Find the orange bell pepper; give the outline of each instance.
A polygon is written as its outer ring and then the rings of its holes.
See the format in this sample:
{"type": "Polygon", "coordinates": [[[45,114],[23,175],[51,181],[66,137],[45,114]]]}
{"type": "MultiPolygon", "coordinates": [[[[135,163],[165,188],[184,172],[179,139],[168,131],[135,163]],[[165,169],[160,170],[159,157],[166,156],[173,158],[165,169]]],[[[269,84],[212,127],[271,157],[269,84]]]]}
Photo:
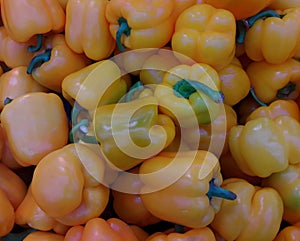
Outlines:
{"type": "Polygon", "coordinates": [[[251,95],[248,95],[247,97],[243,99],[235,106],[235,110],[237,114],[238,118],[238,124],[244,125],[245,124],[248,117],[253,111],[261,106],[261,104],[256,101],[251,95]]]}
{"type": "Polygon", "coordinates": [[[292,225],[290,225],[284,228],[278,233],[273,241],[295,241],[300,239],[300,221],[292,225]]]}
{"type": "Polygon", "coordinates": [[[300,1],[298,0],[273,0],[272,3],[266,8],[273,9],[277,9],[281,10],[295,8],[300,6],[300,1]]]}
{"type": "Polygon", "coordinates": [[[53,231],[60,234],[65,234],[69,228],[69,226],[61,224],[53,218],[46,214],[37,204],[32,195],[31,189],[29,185],[26,195],[20,204],[17,208],[15,212],[15,223],[20,226],[26,228],[31,228],[42,231],[53,231]]]}
{"type": "Polygon", "coordinates": [[[131,228],[125,222],[120,219],[116,218],[110,218],[107,220],[100,218],[92,218],[83,226],[74,226],[69,229],[65,236],[64,241],[78,241],[105,240],[110,241],[108,240],[119,241],[138,241],[138,240],[131,228]]]}
{"type": "Polygon", "coordinates": [[[63,31],[65,26],[65,13],[63,9],[57,0],[44,0],[33,2],[30,0],[1,0],[1,14],[3,23],[8,32],[8,35],[14,40],[18,42],[26,42],[35,35],[45,34],[50,32],[59,33],[63,31]]]}
{"type": "Polygon", "coordinates": [[[300,90],[300,85],[298,84],[300,79],[300,62],[294,59],[289,59],[283,63],[279,64],[271,64],[265,61],[257,62],[253,62],[249,64],[246,70],[255,93],[259,100],[267,104],[276,99],[295,99],[299,96],[300,90]]]}
{"type": "Polygon", "coordinates": [[[5,104],[6,100],[11,99],[15,99],[15,98],[28,93],[33,92],[49,92],[49,90],[45,87],[41,85],[32,78],[32,76],[26,73],[28,67],[24,66],[20,66],[12,69],[6,72],[2,75],[0,77],[0,110],[2,110],[5,104]]]}
{"type": "Polygon", "coordinates": [[[173,13],[175,2],[171,0],[159,1],[161,0],[146,0],[142,1],[134,0],[110,0],[106,9],[106,17],[110,25],[109,27],[112,35],[116,40],[119,50],[124,51],[126,47],[131,49],[144,48],[159,48],[165,46],[171,39],[174,29],[175,17],[173,13]]]}
{"type": "Polygon", "coordinates": [[[28,41],[24,42],[18,42],[10,38],[5,27],[4,26],[0,26],[0,43],[1,41],[0,50],[0,60],[4,62],[9,68],[13,68],[19,66],[27,66],[30,62],[34,54],[30,52],[27,50],[28,46],[37,44],[36,43],[36,39],[31,37],[28,41]]]}
{"type": "Polygon", "coordinates": [[[80,0],[82,1],[73,0],[69,0],[67,6],[66,11],[66,15],[65,34],[66,42],[71,49],[75,52],[80,54],[83,53],[89,58],[93,60],[101,60],[109,57],[112,53],[115,47],[116,43],[109,30],[109,25],[106,19],[105,15],[106,7],[109,1],[98,0],[88,1],[80,0]]]}
{"type": "Polygon", "coordinates": [[[68,141],[68,135],[69,129],[67,116],[62,101],[59,96],[53,93],[33,92],[17,97],[4,107],[1,113],[1,122],[6,134],[10,150],[14,158],[20,165],[25,166],[36,165],[44,156],[53,151],[64,146],[68,141]]]}
{"type": "Polygon", "coordinates": [[[189,57],[196,61],[196,62],[208,64],[218,70],[229,64],[233,59],[235,52],[235,42],[236,26],[235,19],[232,13],[224,9],[218,9],[208,4],[195,4],[184,11],[179,15],[176,21],[175,30],[174,34],[172,35],[171,44],[173,50],[189,57]]]}
{"type": "Polygon", "coordinates": [[[157,232],[153,234],[148,237],[147,241],[179,241],[177,240],[184,241],[194,240],[209,241],[216,241],[215,235],[214,234],[212,230],[208,227],[204,227],[202,228],[192,229],[187,231],[184,233],[177,233],[173,232],[168,234],[160,233],[162,232],[157,232]]]}
{"type": "Polygon", "coordinates": [[[139,241],[146,241],[149,236],[149,234],[142,228],[136,225],[129,225],[129,226],[134,233],[138,240],[139,241]]]}
{"type": "Polygon", "coordinates": [[[43,158],[36,167],[33,174],[31,185],[32,194],[38,206],[48,215],[64,225],[70,226],[83,224],[92,218],[97,217],[103,212],[108,202],[110,191],[108,187],[102,184],[105,170],[105,162],[90,149],[82,144],[77,143],[75,144],[69,144],[57,150],[50,153],[43,158]]]}
{"type": "Polygon", "coordinates": [[[23,240],[24,241],[42,241],[40,240],[47,241],[64,241],[64,235],[59,234],[45,231],[36,231],[28,234],[23,240]]]}
{"type": "Polygon", "coordinates": [[[13,228],[15,223],[14,221],[15,219],[15,215],[14,208],[6,195],[2,189],[0,189],[0,237],[7,235],[13,228]]]}
{"type": "Polygon", "coordinates": [[[78,54],[72,51],[68,46],[65,40],[65,34],[54,34],[47,38],[41,51],[35,53],[35,55],[28,66],[27,71],[28,74],[32,74],[32,76],[37,82],[53,91],[60,93],[62,92],[62,82],[65,77],[70,74],[90,64],[92,62],[83,54],[78,54]]]}
{"type": "Polygon", "coordinates": [[[265,8],[273,2],[275,0],[253,0],[247,1],[247,4],[241,1],[237,0],[225,0],[221,1],[217,0],[204,0],[204,2],[209,4],[217,8],[227,9],[228,10],[232,12],[237,20],[238,20],[250,17],[255,14],[259,12],[265,8]]]}

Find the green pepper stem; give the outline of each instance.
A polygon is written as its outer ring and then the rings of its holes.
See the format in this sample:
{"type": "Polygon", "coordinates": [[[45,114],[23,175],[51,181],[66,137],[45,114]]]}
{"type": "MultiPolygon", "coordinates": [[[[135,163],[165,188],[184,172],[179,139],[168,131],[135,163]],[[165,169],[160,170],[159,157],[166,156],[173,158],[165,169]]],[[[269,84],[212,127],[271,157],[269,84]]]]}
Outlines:
{"type": "Polygon", "coordinates": [[[43,35],[41,34],[36,34],[37,42],[37,44],[36,45],[32,45],[27,48],[28,51],[32,53],[36,52],[40,50],[42,46],[43,35]]]}
{"type": "Polygon", "coordinates": [[[209,190],[207,194],[206,194],[209,198],[210,200],[213,197],[217,197],[228,200],[235,200],[237,197],[238,196],[234,193],[230,191],[220,187],[216,185],[215,185],[214,181],[214,177],[209,183],[209,190]]]}
{"type": "Polygon", "coordinates": [[[181,79],[183,80],[178,81],[173,87],[175,94],[176,95],[180,97],[187,98],[192,94],[197,91],[203,92],[205,94],[211,98],[214,102],[218,103],[222,103],[224,100],[224,95],[221,91],[217,91],[212,89],[206,85],[202,83],[197,81],[191,80],[181,79]]]}
{"type": "Polygon", "coordinates": [[[296,86],[296,84],[291,82],[290,81],[287,85],[277,91],[276,97],[280,99],[281,99],[288,97],[294,90],[295,92],[296,86]]]}
{"type": "Polygon", "coordinates": [[[255,87],[251,87],[250,90],[250,92],[252,96],[255,100],[255,101],[261,105],[262,106],[267,106],[267,104],[263,102],[259,99],[255,93],[254,88],[255,87]]]}
{"type": "Polygon", "coordinates": [[[141,81],[137,81],[134,85],[133,84],[127,93],[126,92],[125,98],[125,102],[130,102],[132,99],[133,94],[140,90],[142,90],[144,87],[141,81]]]}
{"type": "Polygon", "coordinates": [[[125,47],[122,45],[121,40],[122,35],[124,34],[129,37],[131,29],[128,24],[127,20],[124,18],[122,17],[118,19],[119,28],[116,33],[116,42],[118,47],[121,52],[125,51],[125,47]]]}
{"type": "Polygon", "coordinates": [[[7,96],[4,100],[4,105],[6,105],[12,102],[14,100],[8,97],[7,96]]]}
{"type": "Polygon", "coordinates": [[[27,70],[27,74],[32,74],[33,69],[45,62],[49,61],[51,56],[51,49],[46,49],[44,53],[37,55],[31,60],[28,66],[27,70]]]}
{"type": "Polygon", "coordinates": [[[36,231],[38,230],[32,229],[28,229],[24,231],[19,233],[10,233],[5,236],[4,236],[0,238],[4,241],[20,241],[24,240],[25,237],[31,233],[36,231]]]}
{"type": "Polygon", "coordinates": [[[236,23],[237,29],[236,38],[236,42],[239,44],[243,44],[246,34],[247,30],[252,27],[257,20],[262,18],[273,17],[281,18],[285,15],[281,15],[276,12],[277,11],[271,10],[264,10],[248,18],[241,20],[237,20],[236,23]]]}

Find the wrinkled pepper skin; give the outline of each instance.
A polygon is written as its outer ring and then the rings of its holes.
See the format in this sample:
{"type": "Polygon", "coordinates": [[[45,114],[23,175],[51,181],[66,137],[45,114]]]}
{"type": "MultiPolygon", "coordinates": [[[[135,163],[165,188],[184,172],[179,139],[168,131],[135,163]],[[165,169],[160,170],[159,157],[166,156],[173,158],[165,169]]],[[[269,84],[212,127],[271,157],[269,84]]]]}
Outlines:
{"type": "Polygon", "coordinates": [[[68,141],[68,133],[69,129],[68,125],[68,121],[62,101],[59,96],[53,93],[33,92],[18,97],[4,107],[1,113],[1,122],[6,133],[10,150],[13,156],[20,165],[25,166],[36,165],[44,156],[53,151],[64,146],[68,141]]]}
{"type": "Polygon", "coordinates": [[[276,237],[273,241],[295,241],[300,239],[300,222],[298,222],[293,225],[288,226],[284,228],[278,233],[276,237]]]}
{"type": "Polygon", "coordinates": [[[37,230],[44,231],[51,231],[51,230],[57,233],[64,234],[68,230],[69,226],[64,225],[60,223],[53,218],[48,215],[38,206],[32,195],[31,188],[29,187],[27,192],[24,198],[18,207],[15,212],[15,223],[18,225],[22,227],[29,227],[37,230]]]}
{"type": "Polygon", "coordinates": [[[283,220],[285,220],[289,223],[294,224],[300,220],[300,211],[299,202],[300,198],[299,191],[300,183],[299,179],[300,173],[300,167],[299,163],[290,165],[284,170],[278,173],[275,173],[270,176],[262,181],[262,186],[270,187],[276,189],[279,193],[283,201],[284,207],[283,220]]]}
{"type": "Polygon", "coordinates": [[[141,178],[145,185],[142,189],[141,197],[146,209],[155,216],[163,220],[171,222],[191,228],[199,228],[207,226],[212,222],[222,203],[222,199],[213,197],[209,198],[207,194],[210,188],[209,182],[213,179],[216,186],[220,186],[223,180],[220,171],[219,161],[215,155],[207,151],[199,150],[195,152],[193,151],[182,152],[175,163],[174,159],[177,153],[169,153],[163,152],[154,157],[143,162],[140,168],[140,174],[149,174],[157,171],[167,166],[173,161],[172,165],[172,169],[168,171],[168,175],[173,176],[174,171],[182,170],[182,174],[176,180],[166,187],[162,189],[152,191],[151,187],[161,187],[162,183],[165,182],[166,174],[161,173],[155,174],[155,178],[152,176],[142,175],[141,178]],[[190,166],[186,167],[188,161],[192,162],[190,166]],[[150,186],[151,193],[148,191],[150,186]]]}
{"type": "Polygon", "coordinates": [[[176,233],[174,232],[169,234],[165,234],[158,232],[153,234],[148,237],[147,241],[179,241],[177,240],[184,241],[194,240],[209,241],[216,241],[215,235],[209,227],[202,227],[204,228],[192,229],[184,233],[176,233]]]}
{"type": "Polygon", "coordinates": [[[226,0],[222,1],[216,0],[204,0],[204,2],[213,6],[217,8],[221,8],[226,9],[233,13],[235,17],[236,20],[238,20],[250,17],[255,14],[262,10],[272,3],[275,0],[253,0],[247,1],[247,4],[244,4],[244,2],[237,0],[226,0]]]}
{"type": "Polygon", "coordinates": [[[290,58],[295,56],[300,49],[300,7],[292,9],[283,12],[284,17],[268,17],[264,19],[259,19],[247,30],[244,42],[245,52],[249,58],[257,62],[264,60],[272,64],[278,64],[282,63],[286,61],[290,58]]]}
{"type": "Polygon", "coordinates": [[[111,240],[116,241],[138,241],[138,240],[134,233],[129,226],[129,225],[120,219],[116,218],[110,218],[107,220],[100,218],[92,218],[86,223],[84,227],[82,226],[74,226],[69,229],[65,236],[64,241],[83,241],[100,240],[107,241],[111,240]]]}
{"type": "Polygon", "coordinates": [[[90,1],[82,0],[79,1],[75,0],[69,0],[67,5],[66,12],[66,18],[65,33],[66,41],[69,47],[75,52],[80,54],[83,53],[89,58],[93,60],[98,61],[109,57],[112,53],[115,47],[115,41],[111,35],[109,29],[109,25],[106,19],[105,15],[106,7],[109,1],[97,0],[90,1]]]}
{"type": "Polygon", "coordinates": [[[157,85],[154,92],[154,95],[158,100],[161,112],[171,116],[175,123],[185,128],[188,127],[192,127],[198,124],[208,124],[216,118],[222,105],[215,99],[221,98],[221,94],[219,92],[221,89],[221,84],[218,73],[213,68],[206,64],[197,63],[192,65],[181,64],[172,68],[166,72],[162,80],[161,84],[157,85]],[[190,80],[210,88],[214,92],[211,94],[202,93],[201,89],[185,96],[185,90],[176,89],[177,85],[184,80],[188,82],[190,80]]]}
{"type": "Polygon", "coordinates": [[[108,203],[109,195],[109,188],[100,183],[103,179],[105,168],[104,161],[91,150],[81,144],[77,143],[67,145],[62,148],[52,152],[43,158],[34,171],[31,185],[31,189],[33,197],[44,212],[55,219],[62,224],[70,226],[84,224],[90,219],[99,216],[103,211],[108,203]],[[96,169],[94,164],[97,163],[96,169]]]}
{"type": "Polygon", "coordinates": [[[6,194],[0,188],[0,235],[1,237],[6,235],[7,234],[13,229],[15,222],[14,223],[15,217],[15,215],[14,208],[8,198],[6,194]]]}
{"type": "Polygon", "coordinates": [[[49,90],[45,87],[41,85],[32,78],[32,76],[26,73],[28,67],[24,66],[20,66],[11,69],[0,76],[0,110],[2,110],[4,106],[5,99],[7,98],[14,99],[22,95],[33,92],[49,92],[49,90]]]}
{"type": "Polygon", "coordinates": [[[208,64],[217,69],[218,70],[229,64],[234,56],[235,52],[235,36],[236,28],[235,19],[232,13],[224,9],[218,9],[208,4],[195,4],[181,13],[176,20],[175,30],[172,36],[171,43],[172,49],[191,58],[197,62],[208,64]]]}
{"type": "Polygon", "coordinates": [[[292,100],[276,100],[272,102],[267,106],[261,106],[256,109],[247,117],[247,121],[250,120],[261,117],[267,117],[271,119],[274,119],[279,116],[289,116],[293,118],[299,122],[300,118],[299,114],[300,114],[298,105],[297,105],[296,101],[292,100]]]}
{"type": "Polygon", "coordinates": [[[175,22],[175,17],[172,13],[175,7],[174,1],[170,0],[163,1],[155,0],[146,0],[142,1],[132,0],[110,0],[106,9],[106,16],[111,34],[116,40],[120,51],[125,50],[124,46],[131,49],[146,48],[159,48],[165,46],[170,40],[172,36],[175,22]],[[127,23],[127,28],[120,32],[120,25],[123,25],[127,23]]]}
{"type": "MultiPolygon", "coordinates": [[[[139,178],[135,179],[134,178],[130,179],[128,176],[121,173],[111,186],[112,190],[113,202],[113,206],[114,210],[118,216],[120,218],[127,223],[139,226],[139,227],[143,227],[157,223],[161,220],[150,213],[145,207],[139,194],[142,187],[143,183],[139,178]],[[131,186],[131,190],[134,190],[135,193],[129,193],[118,191],[113,188],[117,187],[122,185],[131,186]]],[[[130,169],[130,173],[139,174],[139,169],[138,167],[131,170],[130,169]]]]}
{"type": "Polygon", "coordinates": [[[79,105],[88,110],[94,111],[97,107],[97,106],[116,103],[125,95],[129,88],[130,84],[130,79],[126,79],[122,74],[120,69],[116,63],[110,60],[103,60],[89,65],[79,70],[72,73],[65,77],[62,83],[62,94],[73,106],[76,98],[76,101],[79,105]]]}
{"type": "Polygon", "coordinates": [[[279,64],[271,64],[265,61],[257,62],[253,62],[249,64],[246,70],[250,80],[252,86],[258,99],[267,104],[277,99],[295,99],[299,96],[300,90],[300,85],[298,84],[300,79],[300,62],[294,59],[289,59],[283,63],[279,64]]]}
{"type": "Polygon", "coordinates": [[[95,113],[93,122],[96,137],[107,160],[111,165],[122,170],[126,170],[131,169],[150,157],[156,155],[169,145],[173,140],[175,136],[175,126],[171,118],[163,114],[159,114],[158,109],[158,103],[156,98],[152,96],[148,97],[142,98],[127,102],[119,103],[117,104],[105,105],[98,107],[95,113]],[[141,153],[136,153],[136,149],[141,153]]]}
{"type": "Polygon", "coordinates": [[[30,62],[34,54],[30,52],[27,50],[28,46],[37,44],[36,43],[36,39],[35,38],[31,38],[26,42],[17,42],[9,37],[6,29],[3,25],[0,28],[0,43],[1,41],[0,50],[0,60],[4,62],[9,68],[13,68],[19,66],[27,66],[30,62]]]}
{"type": "Polygon", "coordinates": [[[274,188],[254,186],[243,179],[233,178],[223,180],[222,187],[237,194],[237,199],[232,201],[224,200],[221,205],[220,211],[216,214],[211,226],[221,237],[228,241],[246,241],[257,240],[272,241],[279,230],[282,219],[283,211],[283,203],[280,196],[274,188]]]}
{"type": "Polygon", "coordinates": [[[32,77],[39,83],[49,89],[56,92],[61,93],[62,91],[62,82],[65,77],[70,74],[83,68],[92,62],[83,54],[78,54],[71,50],[66,43],[64,34],[54,34],[46,38],[43,49],[35,54],[35,57],[31,61],[30,65],[28,66],[27,73],[32,74],[32,77]],[[37,58],[42,55],[46,55],[51,58],[48,60],[42,61],[42,65],[38,66],[35,65],[37,58]]]}
{"type": "Polygon", "coordinates": [[[1,14],[3,23],[8,32],[8,35],[14,40],[18,42],[26,42],[33,36],[37,34],[45,34],[51,32],[59,33],[63,31],[65,26],[65,13],[63,9],[57,0],[43,0],[39,1],[25,0],[1,0],[1,14]]]}

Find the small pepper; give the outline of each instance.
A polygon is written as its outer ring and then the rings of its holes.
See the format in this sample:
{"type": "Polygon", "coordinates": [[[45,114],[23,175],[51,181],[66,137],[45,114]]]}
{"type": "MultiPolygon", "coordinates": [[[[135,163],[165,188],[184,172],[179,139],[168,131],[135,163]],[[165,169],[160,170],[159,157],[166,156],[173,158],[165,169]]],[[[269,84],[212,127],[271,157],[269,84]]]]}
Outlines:
{"type": "Polygon", "coordinates": [[[175,30],[172,36],[171,43],[172,49],[191,58],[197,62],[208,64],[217,69],[218,70],[229,64],[233,59],[235,52],[235,43],[236,25],[234,16],[230,11],[223,9],[218,9],[208,4],[195,4],[184,11],[179,15],[176,21],[175,30]]]}
{"type": "Polygon", "coordinates": [[[164,74],[161,84],[156,86],[154,93],[158,100],[161,112],[171,116],[178,126],[185,127],[198,126],[198,124],[208,124],[216,118],[219,112],[222,103],[224,99],[223,93],[221,91],[221,84],[218,73],[213,68],[206,64],[197,63],[192,65],[193,66],[182,64],[174,67],[164,74]]]}
{"type": "Polygon", "coordinates": [[[1,123],[5,131],[11,153],[15,159],[20,165],[25,166],[35,165],[47,154],[66,145],[68,141],[68,135],[69,129],[67,117],[62,101],[59,96],[53,93],[33,92],[17,97],[4,107],[1,113],[1,123]]]}
{"type": "Polygon", "coordinates": [[[116,43],[111,34],[109,30],[109,24],[106,19],[105,15],[106,7],[109,1],[98,0],[88,1],[80,0],[82,1],[73,0],[69,0],[67,5],[66,12],[65,34],[66,42],[71,49],[75,52],[80,54],[83,53],[89,58],[93,60],[98,61],[109,57],[112,53],[115,47],[116,43]]]}
{"type": "Polygon", "coordinates": [[[146,209],[155,216],[163,220],[191,228],[201,228],[210,224],[219,210],[223,198],[233,200],[237,197],[235,194],[219,187],[223,180],[220,171],[219,161],[215,155],[209,152],[202,150],[196,151],[189,151],[177,153],[172,153],[162,152],[156,156],[143,162],[140,168],[141,179],[145,184],[141,190],[141,197],[146,209]]]}
{"type": "Polygon", "coordinates": [[[48,36],[42,49],[38,53],[37,51],[28,66],[27,71],[28,74],[32,74],[32,76],[37,82],[51,90],[61,94],[62,90],[62,82],[65,77],[70,74],[83,68],[92,62],[83,54],[78,54],[71,50],[66,43],[64,34],[55,34],[48,36]]]}
{"type": "Polygon", "coordinates": [[[231,178],[229,179],[225,179],[221,186],[229,191],[236,193],[237,197],[236,200],[232,201],[224,200],[221,205],[219,212],[216,214],[214,219],[211,224],[211,228],[219,234],[224,240],[231,241],[237,240],[241,241],[256,240],[272,241],[279,230],[282,219],[284,206],[281,197],[275,189],[268,187],[264,187],[254,186],[243,179],[235,178],[231,178]]]}
{"type": "Polygon", "coordinates": [[[299,96],[300,90],[300,85],[298,84],[300,79],[300,62],[294,59],[289,59],[283,63],[279,64],[271,64],[265,61],[257,62],[253,62],[249,64],[246,70],[255,93],[255,94],[259,100],[267,104],[277,99],[295,99],[299,96]]]}

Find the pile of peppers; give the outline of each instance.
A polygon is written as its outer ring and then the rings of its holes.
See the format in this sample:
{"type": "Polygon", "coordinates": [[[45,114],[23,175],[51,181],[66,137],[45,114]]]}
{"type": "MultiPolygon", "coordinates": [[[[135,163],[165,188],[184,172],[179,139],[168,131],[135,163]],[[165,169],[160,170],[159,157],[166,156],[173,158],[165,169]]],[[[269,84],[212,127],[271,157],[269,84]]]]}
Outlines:
{"type": "Polygon", "coordinates": [[[300,241],[300,0],[154,0],[0,0],[0,241],[191,241],[300,241]]]}

